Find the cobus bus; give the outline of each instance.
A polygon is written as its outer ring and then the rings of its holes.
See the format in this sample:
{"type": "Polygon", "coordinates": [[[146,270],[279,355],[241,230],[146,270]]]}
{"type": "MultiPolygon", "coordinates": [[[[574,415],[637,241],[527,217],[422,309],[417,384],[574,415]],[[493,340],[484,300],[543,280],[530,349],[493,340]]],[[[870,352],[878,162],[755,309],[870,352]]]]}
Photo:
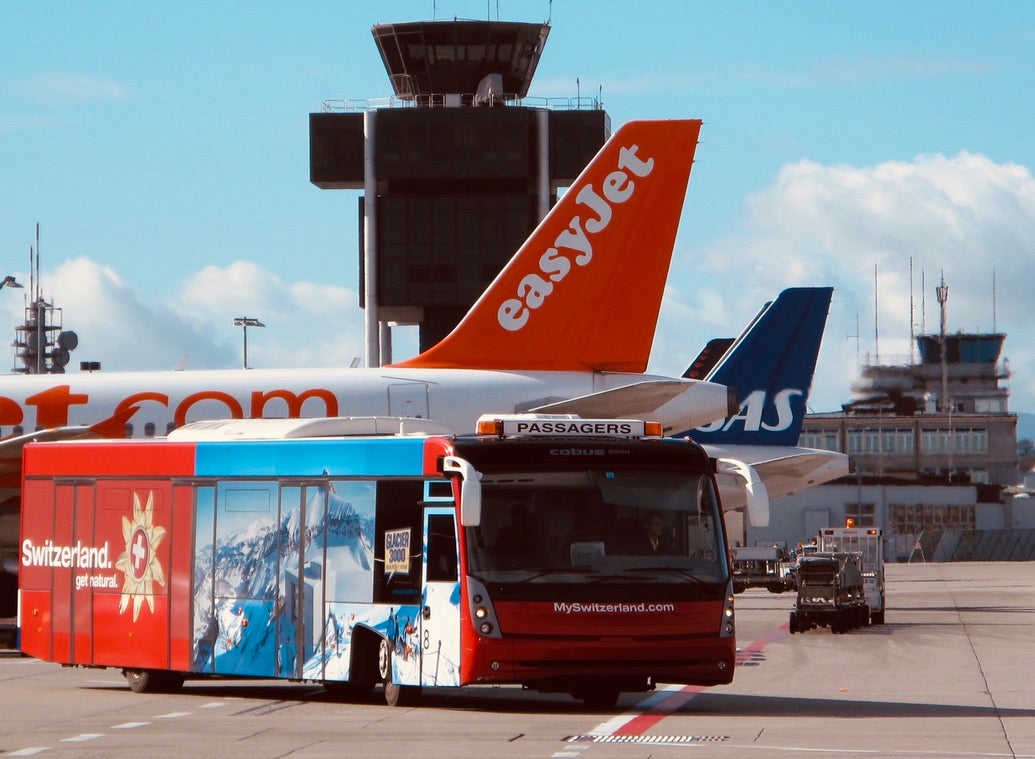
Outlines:
{"type": "Polygon", "coordinates": [[[481,418],[476,435],[454,436],[425,420],[376,418],[223,420],[189,424],[161,439],[40,442],[25,447],[19,581],[19,643],[24,654],[65,665],[120,668],[134,691],[174,690],[190,677],[249,677],[318,682],[343,696],[367,692],[380,684],[389,705],[413,703],[423,687],[513,683],[544,692],[565,692],[594,706],[612,705],[622,691],[644,691],[662,683],[713,685],[732,681],[735,643],[732,578],[713,462],[692,440],[660,437],[660,426],[636,420],[589,420],[568,416],[513,415],[481,418]],[[650,525],[657,550],[641,534],[650,525]]]}

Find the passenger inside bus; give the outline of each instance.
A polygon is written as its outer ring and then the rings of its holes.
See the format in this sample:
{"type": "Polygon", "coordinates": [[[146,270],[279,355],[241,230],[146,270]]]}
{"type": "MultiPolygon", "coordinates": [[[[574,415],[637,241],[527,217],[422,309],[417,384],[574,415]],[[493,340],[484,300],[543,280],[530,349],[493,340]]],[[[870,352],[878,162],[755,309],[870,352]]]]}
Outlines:
{"type": "Polygon", "coordinates": [[[642,522],[642,528],[636,535],[636,542],[631,548],[631,553],[644,555],[671,554],[675,552],[674,544],[671,534],[671,529],[666,529],[664,518],[659,511],[654,510],[647,513],[642,522]]]}

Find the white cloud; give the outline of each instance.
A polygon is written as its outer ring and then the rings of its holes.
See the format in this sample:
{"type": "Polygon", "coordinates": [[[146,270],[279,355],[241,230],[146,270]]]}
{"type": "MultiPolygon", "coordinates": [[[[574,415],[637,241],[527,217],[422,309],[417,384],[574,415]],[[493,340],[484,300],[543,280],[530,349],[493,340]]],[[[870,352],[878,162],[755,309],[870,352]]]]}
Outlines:
{"type": "MultiPolygon", "coordinates": [[[[947,330],[1007,332],[1004,355],[1010,359],[1013,410],[1035,409],[1035,345],[1031,331],[1031,282],[1035,280],[1035,181],[1027,167],[996,163],[982,155],[964,152],[955,156],[923,155],[910,162],[887,162],[872,167],[830,166],[804,161],[784,166],[772,186],[749,197],[742,230],[708,249],[694,252],[692,260],[712,277],[735,271],[739,281],[727,296],[727,309],[750,316],[765,301],[790,285],[834,285],[835,294],[813,391],[816,410],[831,410],[850,398],[850,385],[856,377],[856,343],[864,360],[879,348],[881,363],[910,360],[910,299],[916,331],[938,332],[939,318],[935,289],[943,270],[949,288],[947,330]],[[879,319],[874,322],[875,267],[879,319]],[[910,290],[910,259],[914,284],[910,290]]],[[[682,299],[691,298],[692,285],[681,290],[682,299]]],[[[673,352],[664,346],[656,346],[656,356],[673,352]]]]}
{"type": "MultiPolygon", "coordinates": [[[[322,367],[347,366],[355,355],[362,355],[362,313],[355,305],[355,295],[344,289],[310,283],[283,284],[273,274],[254,264],[239,262],[221,269],[210,265],[170,291],[164,301],[143,303],[113,270],[85,257],[66,261],[52,271],[41,273],[41,296],[58,307],[64,328],[78,333],[79,347],[71,354],[70,371],[77,371],[81,360],[99,360],[103,371],[170,370],[186,359],[186,369],[233,369],[241,366],[242,330],[232,324],[235,316],[258,316],[268,327],[248,330],[248,365],[254,367],[322,367]]],[[[24,297],[29,291],[27,275],[17,274],[26,290],[5,290],[0,301],[7,323],[21,323],[24,317],[24,297]]]]}
{"type": "Polygon", "coordinates": [[[122,101],[132,96],[130,88],[111,79],[67,72],[49,72],[37,76],[25,82],[22,87],[28,96],[41,104],[58,107],[88,102],[105,101],[122,101]]]}
{"type": "MultiPolygon", "coordinates": [[[[87,258],[65,260],[53,272],[42,272],[40,292],[45,300],[60,309],[59,316],[64,328],[77,334],[79,345],[71,356],[70,367],[78,367],[79,361],[101,361],[103,370],[171,369],[186,353],[211,361],[222,353],[206,332],[189,321],[180,318],[163,304],[143,304],[115,271],[87,258]]],[[[28,277],[19,274],[18,279],[27,289],[19,291],[24,297],[4,301],[5,312],[12,315],[11,323],[22,322],[23,300],[31,295],[28,277]]]]}
{"type": "MultiPolygon", "coordinates": [[[[170,370],[186,359],[186,369],[240,368],[243,350],[243,331],[232,324],[235,316],[257,317],[266,327],[248,329],[248,364],[254,368],[349,366],[354,358],[364,356],[363,311],[357,307],[357,293],[338,286],[301,281],[288,283],[254,263],[239,261],[224,267],[208,266],[171,289],[162,303],[143,303],[113,270],[87,258],[76,258],[41,276],[43,298],[60,309],[65,329],[74,331],[80,339],[69,366],[76,372],[80,361],[101,361],[103,371],[170,370]]],[[[24,317],[22,297],[11,294],[28,292],[28,278],[18,273],[27,290],[5,290],[0,305],[9,324],[20,323],[24,317]]],[[[396,358],[415,353],[415,341],[405,332],[396,338],[396,358]]]]}

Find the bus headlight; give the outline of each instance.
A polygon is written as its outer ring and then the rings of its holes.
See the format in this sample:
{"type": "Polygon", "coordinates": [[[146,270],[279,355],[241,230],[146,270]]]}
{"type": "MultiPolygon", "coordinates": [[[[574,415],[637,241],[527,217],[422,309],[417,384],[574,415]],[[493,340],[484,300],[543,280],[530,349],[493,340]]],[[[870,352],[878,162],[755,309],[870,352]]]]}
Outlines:
{"type": "Polygon", "coordinates": [[[729,637],[733,636],[735,632],[734,609],[734,603],[735,597],[730,588],[727,592],[727,596],[723,605],[723,610],[720,625],[720,637],[729,637]]]}
{"type": "Polygon", "coordinates": [[[487,637],[498,638],[502,637],[491,599],[485,587],[477,580],[467,575],[466,579],[468,606],[475,629],[480,634],[487,637]]]}

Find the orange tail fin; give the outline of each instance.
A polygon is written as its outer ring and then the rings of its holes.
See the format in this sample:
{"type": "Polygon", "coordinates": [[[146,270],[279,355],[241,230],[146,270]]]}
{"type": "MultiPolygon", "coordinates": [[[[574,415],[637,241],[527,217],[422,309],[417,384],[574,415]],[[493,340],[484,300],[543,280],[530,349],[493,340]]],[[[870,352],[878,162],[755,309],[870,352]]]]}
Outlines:
{"type": "Polygon", "coordinates": [[[700,120],[630,121],[613,135],[450,334],[420,355],[393,365],[399,367],[642,372],[646,369],[700,127],[700,120]]]}

